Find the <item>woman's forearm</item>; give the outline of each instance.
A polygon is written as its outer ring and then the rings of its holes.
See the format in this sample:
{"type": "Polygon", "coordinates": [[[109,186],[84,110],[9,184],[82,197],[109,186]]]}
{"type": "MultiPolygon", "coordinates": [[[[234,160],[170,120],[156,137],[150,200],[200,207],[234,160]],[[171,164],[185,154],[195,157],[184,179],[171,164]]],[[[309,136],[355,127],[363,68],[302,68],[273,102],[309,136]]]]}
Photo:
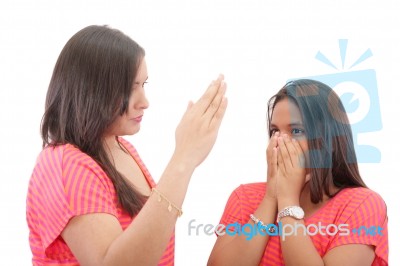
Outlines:
{"type": "MultiPolygon", "coordinates": [[[[248,240],[246,235],[241,235],[229,236],[230,235],[219,236],[226,239],[221,239],[221,242],[216,244],[212,252],[207,265],[258,265],[264,253],[266,245],[269,239],[269,236],[267,232],[262,235],[258,232],[248,240]],[[227,240],[226,238],[231,238],[227,240]]],[[[274,223],[276,214],[276,200],[266,197],[265,197],[254,213],[254,216],[261,220],[266,225],[274,223]]],[[[248,223],[255,227],[257,226],[250,218],[248,223]]]]}
{"type": "MultiPolygon", "coordinates": [[[[134,220],[128,227],[110,246],[104,258],[104,265],[156,265],[162,256],[169,242],[173,232],[178,215],[178,211],[173,207],[170,212],[168,208],[169,204],[163,197],[159,202],[159,194],[153,193],[134,220]]],[[[166,168],[157,186],[157,190],[163,194],[170,202],[179,207],[182,206],[187,190],[190,178],[194,170],[194,167],[188,167],[176,160],[172,159],[166,168]]]]}
{"type": "MultiPolygon", "coordinates": [[[[303,229],[305,228],[305,224],[303,219],[298,220],[292,217],[288,216],[281,219],[280,222],[282,224],[282,228],[290,227],[292,229],[290,234],[285,235],[285,232],[281,232],[281,244],[282,254],[284,259],[285,265],[292,266],[290,265],[300,266],[304,265],[311,266],[324,265],[323,261],[316,249],[311,239],[303,229]],[[295,233],[294,230],[298,230],[295,233]]],[[[281,210],[286,207],[291,206],[299,206],[299,200],[291,199],[280,199],[278,205],[278,210],[281,210]]]]}

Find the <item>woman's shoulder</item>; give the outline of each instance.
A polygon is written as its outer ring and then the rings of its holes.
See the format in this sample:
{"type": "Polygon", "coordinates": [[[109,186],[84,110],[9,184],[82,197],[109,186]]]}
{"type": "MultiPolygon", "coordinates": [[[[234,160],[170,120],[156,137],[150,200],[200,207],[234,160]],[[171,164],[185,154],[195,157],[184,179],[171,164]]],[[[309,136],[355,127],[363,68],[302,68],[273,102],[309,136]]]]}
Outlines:
{"type": "Polygon", "coordinates": [[[260,198],[264,197],[266,190],[266,182],[257,182],[253,183],[248,183],[239,185],[233,192],[234,193],[240,198],[260,198]]]}
{"type": "Polygon", "coordinates": [[[81,196],[90,194],[96,191],[96,195],[100,195],[104,196],[106,192],[113,196],[113,183],[106,173],[97,161],[87,154],[83,152],[75,146],[70,144],[61,144],[63,145],[49,146],[44,148],[39,155],[30,179],[30,187],[43,190],[53,191],[52,196],[62,197],[68,197],[79,192],[81,196]]]}
{"type": "Polygon", "coordinates": [[[56,145],[50,145],[43,148],[38,157],[38,160],[43,159],[59,159],[70,158],[79,157],[83,158],[85,157],[89,157],[89,156],[73,145],[68,143],[64,144],[56,145]]]}
{"type": "Polygon", "coordinates": [[[50,165],[57,169],[66,169],[71,167],[82,166],[95,170],[101,170],[101,168],[95,160],[87,154],[83,152],[75,146],[70,143],[53,146],[48,146],[43,149],[38,156],[36,162],[36,166],[45,165],[50,165]]]}
{"type": "Polygon", "coordinates": [[[350,217],[354,215],[358,216],[361,215],[376,215],[382,217],[386,217],[387,213],[387,207],[385,202],[382,197],[378,193],[371,189],[363,187],[358,187],[356,188],[346,188],[342,190],[335,196],[331,200],[332,202],[326,206],[327,211],[341,213],[341,216],[346,217],[350,217]]]}
{"type": "Polygon", "coordinates": [[[379,202],[384,203],[384,201],[380,194],[373,190],[369,188],[361,187],[356,187],[352,188],[346,188],[337,193],[335,197],[334,196],[335,201],[344,203],[348,202],[352,202],[356,204],[360,204],[367,201],[368,202],[372,201],[375,202],[379,202]]]}
{"type": "Polygon", "coordinates": [[[264,182],[260,182],[258,183],[254,183],[240,184],[237,188],[233,190],[226,204],[225,210],[223,215],[221,219],[221,223],[224,224],[234,223],[238,221],[243,221],[244,224],[248,220],[249,214],[254,212],[257,207],[264,197],[265,193],[266,183],[264,182]]]}

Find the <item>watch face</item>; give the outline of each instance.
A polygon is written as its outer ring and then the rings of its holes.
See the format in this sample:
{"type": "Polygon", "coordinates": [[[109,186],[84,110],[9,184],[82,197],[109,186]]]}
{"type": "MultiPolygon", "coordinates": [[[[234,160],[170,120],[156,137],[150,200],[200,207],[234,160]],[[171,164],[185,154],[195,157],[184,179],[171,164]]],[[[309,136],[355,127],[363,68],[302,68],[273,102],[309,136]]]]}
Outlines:
{"type": "Polygon", "coordinates": [[[293,208],[292,211],[295,217],[300,219],[304,217],[304,211],[300,208],[296,207],[298,208],[293,208]]]}
{"type": "Polygon", "coordinates": [[[304,212],[302,208],[298,206],[288,206],[290,207],[286,207],[285,209],[278,213],[278,220],[284,217],[289,216],[293,217],[296,219],[303,219],[304,217],[304,212]]]}

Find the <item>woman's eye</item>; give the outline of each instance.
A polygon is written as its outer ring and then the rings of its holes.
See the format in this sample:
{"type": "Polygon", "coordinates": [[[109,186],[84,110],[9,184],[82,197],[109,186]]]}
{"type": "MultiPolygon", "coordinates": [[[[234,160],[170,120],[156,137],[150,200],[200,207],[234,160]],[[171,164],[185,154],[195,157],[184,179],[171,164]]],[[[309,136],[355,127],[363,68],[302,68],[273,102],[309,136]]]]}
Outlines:
{"type": "Polygon", "coordinates": [[[305,133],[303,129],[294,128],[293,130],[292,128],[292,135],[303,135],[305,133]]]}
{"type": "Polygon", "coordinates": [[[148,82],[147,81],[142,84],[142,88],[146,87],[145,86],[148,82]]]}
{"type": "Polygon", "coordinates": [[[270,129],[269,134],[270,137],[274,135],[272,134],[276,134],[274,133],[280,130],[275,129],[270,129]]]}

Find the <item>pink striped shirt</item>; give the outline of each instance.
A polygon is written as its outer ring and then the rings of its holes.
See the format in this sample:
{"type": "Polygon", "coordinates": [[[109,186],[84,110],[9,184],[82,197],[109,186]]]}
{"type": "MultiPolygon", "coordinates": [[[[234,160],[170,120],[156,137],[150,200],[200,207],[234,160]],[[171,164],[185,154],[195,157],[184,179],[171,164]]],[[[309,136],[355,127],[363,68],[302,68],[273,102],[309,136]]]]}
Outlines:
{"type": "MultiPolygon", "coordinates": [[[[60,235],[70,219],[76,216],[91,213],[107,213],[115,216],[119,221],[123,230],[127,228],[133,220],[126,212],[119,207],[118,200],[113,184],[101,167],[89,156],[70,144],[55,147],[45,148],[39,155],[29,183],[27,199],[27,221],[30,233],[29,238],[30,245],[33,256],[32,261],[33,265],[80,265],[60,235]]],[[[142,171],[150,187],[155,187],[155,183],[149,172],[143,163],[134,147],[121,137],[120,143],[127,149],[142,171]]],[[[158,265],[174,265],[175,237],[174,232],[158,265]]]]}
{"type": "MultiPolygon", "coordinates": [[[[386,206],[383,200],[378,194],[367,188],[348,188],[342,190],[323,207],[314,214],[304,220],[306,226],[312,224],[326,226],[330,224],[348,224],[349,234],[342,236],[338,235],[321,234],[309,235],[314,245],[321,257],[334,247],[347,244],[362,244],[375,246],[375,258],[372,265],[388,265],[388,246],[387,213],[386,206]],[[384,229],[380,232],[384,235],[367,235],[361,231],[360,235],[352,232],[352,230],[364,226],[368,228],[372,226],[379,226],[384,229]]],[[[264,196],[266,191],[266,183],[252,183],[239,186],[231,195],[227,203],[220,223],[226,225],[236,223],[236,222],[242,225],[248,222],[250,214],[254,213],[264,196]]],[[[270,236],[269,240],[265,248],[264,254],[259,265],[271,265],[275,266],[284,264],[281,248],[280,236],[270,236]]]]}

